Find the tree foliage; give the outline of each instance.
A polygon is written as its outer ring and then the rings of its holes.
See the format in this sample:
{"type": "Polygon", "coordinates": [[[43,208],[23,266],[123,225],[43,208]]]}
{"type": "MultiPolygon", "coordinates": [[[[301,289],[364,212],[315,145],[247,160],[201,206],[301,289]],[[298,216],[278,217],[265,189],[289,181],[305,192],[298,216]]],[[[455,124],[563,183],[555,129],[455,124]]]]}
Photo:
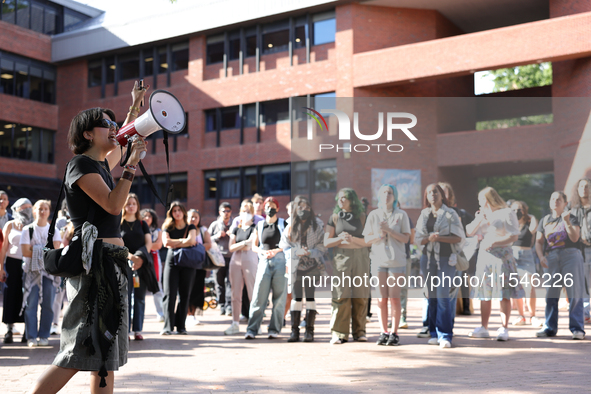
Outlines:
{"type": "Polygon", "coordinates": [[[549,61],[545,63],[533,64],[501,69],[491,71],[483,76],[494,75],[494,85],[493,92],[500,92],[548,85],[552,84],[552,65],[549,61]]]}
{"type": "Polygon", "coordinates": [[[507,176],[498,177],[478,178],[479,191],[487,186],[493,187],[505,201],[512,199],[526,202],[529,208],[529,213],[535,216],[538,220],[549,212],[549,200],[551,195],[554,190],[554,175],[551,173],[544,173],[540,174],[530,174],[507,176]]]}

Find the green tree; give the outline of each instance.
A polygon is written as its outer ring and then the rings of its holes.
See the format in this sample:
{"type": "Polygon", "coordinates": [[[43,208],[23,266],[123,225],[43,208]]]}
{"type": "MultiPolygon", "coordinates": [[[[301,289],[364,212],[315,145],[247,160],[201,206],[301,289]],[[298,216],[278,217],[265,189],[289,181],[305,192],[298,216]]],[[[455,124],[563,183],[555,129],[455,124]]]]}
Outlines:
{"type": "Polygon", "coordinates": [[[493,92],[500,92],[548,85],[552,84],[552,65],[549,61],[545,63],[533,64],[489,71],[488,73],[483,75],[484,78],[490,75],[494,75],[494,85],[493,92]]]}
{"type": "Polygon", "coordinates": [[[498,177],[478,178],[479,191],[487,186],[493,187],[505,201],[512,199],[526,202],[529,208],[529,213],[535,216],[538,220],[549,212],[549,200],[551,195],[554,190],[554,175],[551,173],[544,173],[540,174],[530,174],[507,176],[498,177]]]}

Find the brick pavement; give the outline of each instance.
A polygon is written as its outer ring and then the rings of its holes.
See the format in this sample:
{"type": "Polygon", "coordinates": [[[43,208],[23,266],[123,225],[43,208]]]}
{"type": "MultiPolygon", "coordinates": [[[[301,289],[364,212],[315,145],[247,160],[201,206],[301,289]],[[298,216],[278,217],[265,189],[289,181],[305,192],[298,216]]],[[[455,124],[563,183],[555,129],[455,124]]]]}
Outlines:
{"type": "MultiPolygon", "coordinates": [[[[374,344],[379,332],[377,319],[368,324],[369,343],[349,343],[339,346],[328,345],[329,300],[318,300],[319,311],[316,343],[287,343],[287,329],[277,341],[260,336],[255,341],[244,341],[243,335],[227,337],[223,333],[231,318],[219,315],[219,309],[206,311],[202,319],[205,324],[189,328],[189,336],[160,337],[161,324],[156,321],[152,298],[148,295],[144,335],[145,341],[130,343],[129,363],[116,374],[116,393],[212,393],[216,392],[253,393],[305,392],[310,393],[389,393],[406,391],[425,392],[522,392],[527,393],[588,392],[591,381],[588,365],[590,359],[591,341],[571,341],[567,326],[566,312],[561,311],[560,329],[557,338],[543,340],[534,338],[535,329],[528,326],[510,330],[511,339],[507,344],[486,339],[469,339],[466,334],[479,323],[479,315],[457,317],[453,349],[444,349],[426,344],[427,340],[416,338],[420,323],[420,299],[409,300],[409,330],[400,330],[402,347],[379,347],[374,344]]],[[[55,336],[50,339],[50,347],[30,349],[20,344],[0,345],[0,392],[4,394],[25,392],[53,359],[59,347],[59,339],[55,336]]],[[[88,393],[89,374],[83,372],[74,377],[61,393],[88,393]]],[[[490,325],[491,333],[499,326],[498,309],[494,309],[490,325]]],[[[543,315],[543,300],[538,307],[538,316],[543,315]]]]}

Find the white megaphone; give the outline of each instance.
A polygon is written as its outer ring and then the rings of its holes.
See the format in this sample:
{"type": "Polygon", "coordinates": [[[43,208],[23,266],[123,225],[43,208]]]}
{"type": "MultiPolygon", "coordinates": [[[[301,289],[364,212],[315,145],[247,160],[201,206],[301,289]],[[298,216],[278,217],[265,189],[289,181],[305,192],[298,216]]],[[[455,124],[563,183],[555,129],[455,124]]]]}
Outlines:
{"type": "MultiPolygon", "coordinates": [[[[130,122],[119,130],[116,136],[117,143],[122,146],[127,146],[128,142],[132,141],[139,135],[144,138],[161,129],[168,133],[177,134],[184,130],[186,123],[186,118],[184,110],[178,99],[170,93],[164,90],[156,90],[151,95],[149,99],[149,110],[139,117],[134,122],[130,122]]],[[[141,159],[145,157],[146,152],[142,152],[141,159]]]]}

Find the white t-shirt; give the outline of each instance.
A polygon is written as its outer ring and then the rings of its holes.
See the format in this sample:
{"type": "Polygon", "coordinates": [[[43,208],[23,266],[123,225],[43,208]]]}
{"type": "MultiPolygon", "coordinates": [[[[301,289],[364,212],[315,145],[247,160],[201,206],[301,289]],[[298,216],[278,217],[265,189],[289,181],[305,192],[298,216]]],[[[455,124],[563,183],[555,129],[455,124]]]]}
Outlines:
{"type": "MultiPolygon", "coordinates": [[[[372,267],[386,267],[391,268],[406,267],[406,255],[405,244],[389,235],[371,246],[370,258],[372,263],[372,267]],[[386,242],[388,242],[390,254],[386,249],[386,242]]],[[[376,235],[380,233],[380,223],[387,219],[390,228],[395,231],[403,234],[406,233],[410,234],[411,230],[408,216],[406,212],[398,208],[391,213],[387,213],[380,209],[376,209],[369,213],[363,233],[364,236],[372,234],[376,235]]]]}
{"type": "MultiPolygon", "coordinates": [[[[26,244],[33,245],[41,245],[45,246],[47,242],[48,233],[50,224],[48,223],[45,227],[40,227],[35,224],[34,223],[33,239],[31,243],[28,227],[23,228],[20,240],[20,245],[26,244]]],[[[53,241],[61,242],[62,241],[60,233],[56,227],[54,234],[53,241]]]]}
{"type": "Polygon", "coordinates": [[[503,208],[487,214],[487,219],[489,225],[484,236],[485,239],[492,236],[499,237],[503,237],[507,235],[519,235],[520,232],[518,220],[515,212],[509,208],[503,208]]]}

